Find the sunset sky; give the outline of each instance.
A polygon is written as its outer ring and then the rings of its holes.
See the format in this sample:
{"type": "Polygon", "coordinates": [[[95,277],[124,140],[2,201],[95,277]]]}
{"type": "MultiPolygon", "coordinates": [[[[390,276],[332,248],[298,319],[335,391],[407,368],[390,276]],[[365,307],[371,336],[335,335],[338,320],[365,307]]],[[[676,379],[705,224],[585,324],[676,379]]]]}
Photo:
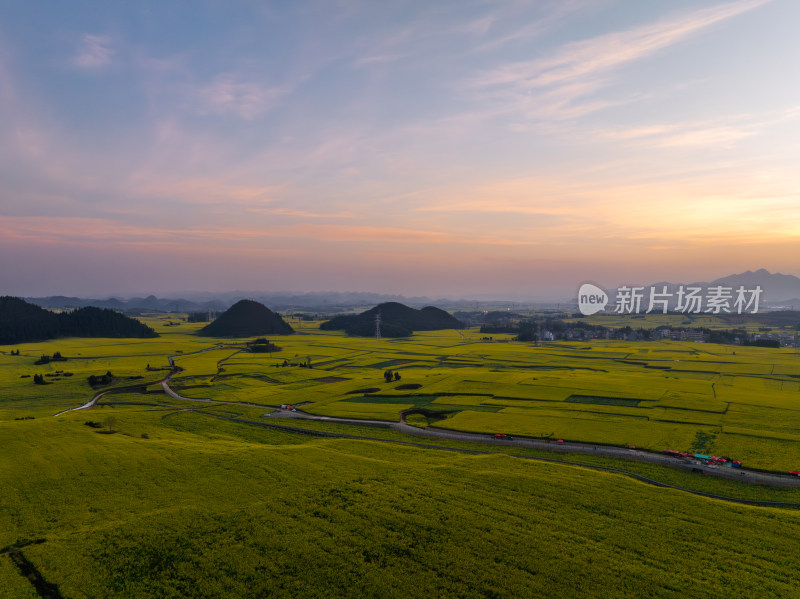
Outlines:
{"type": "Polygon", "coordinates": [[[755,0],[643,2],[639,0],[439,1],[316,1],[54,2],[4,1],[0,21],[0,295],[166,295],[192,291],[369,291],[440,297],[495,297],[521,300],[571,297],[585,279],[603,284],[699,281],[759,268],[800,275],[800,1],[755,0]]]}

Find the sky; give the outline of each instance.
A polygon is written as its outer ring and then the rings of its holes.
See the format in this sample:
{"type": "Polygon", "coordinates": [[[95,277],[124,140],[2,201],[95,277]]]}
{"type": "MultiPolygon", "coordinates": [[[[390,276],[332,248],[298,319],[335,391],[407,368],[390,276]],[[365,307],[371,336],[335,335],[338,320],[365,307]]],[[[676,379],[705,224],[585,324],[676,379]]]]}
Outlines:
{"type": "Polygon", "coordinates": [[[427,1],[410,0],[51,2],[10,0],[0,10],[0,294],[96,297],[212,291],[366,291],[412,295],[537,300],[571,297],[584,280],[604,284],[702,281],[759,268],[800,276],[800,37],[800,1],[752,0],[643,2],[639,0],[427,1]]]}

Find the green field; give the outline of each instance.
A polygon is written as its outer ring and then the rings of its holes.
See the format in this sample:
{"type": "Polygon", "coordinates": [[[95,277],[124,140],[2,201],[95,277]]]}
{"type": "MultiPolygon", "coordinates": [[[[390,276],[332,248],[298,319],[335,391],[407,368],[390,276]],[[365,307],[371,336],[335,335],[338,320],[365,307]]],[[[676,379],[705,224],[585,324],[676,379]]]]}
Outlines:
{"type": "Polygon", "coordinates": [[[658,452],[667,448],[692,452],[699,434],[705,440],[703,451],[742,460],[747,466],[777,471],[800,470],[800,414],[800,357],[794,350],[732,346],[672,341],[650,342],[595,341],[590,344],[564,342],[539,345],[501,340],[485,341],[477,330],[427,332],[405,339],[375,340],[319,331],[314,323],[303,323],[299,334],[273,339],[282,350],[268,355],[243,352],[241,340],[205,339],[192,334],[201,324],[165,325],[178,319],[171,315],[144,319],[163,336],[153,340],[64,340],[19,346],[22,356],[0,355],[0,379],[7,390],[0,402],[0,418],[16,417],[20,408],[31,415],[44,415],[81,404],[93,395],[85,376],[112,371],[118,385],[137,375],[156,382],[168,373],[145,368],[167,367],[169,355],[182,370],[169,384],[184,397],[264,405],[302,404],[304,410],[319,415],[398,421],[401,409],[420,408],[441,413],[444,419],[433,424],[451,430],[512,434],[618,445],[633,445],[658,452]],[[50,386],[38,387],[22,374],[55,374],[56,369],[72,372],[72,378],[54,377],[50,386]],[[32,366],[39,355],[58,351],[71,358],[66,362],[32,366]],[[388,368],[400,374],[401,380],[386,384],[382,374],[388,368]],[[283,366],[309,362],[313,367],[283,366]]]}
{"type": "MultiPolygon", "coordinates": [[[[115,414],[114,434],[101,434],[84,424],[85,414],[0,423],[5,450],[0,458],[3,504],[0,514],[0,546],[7,547],[24,539],[44,541],[21,549],[46,582],[56,584],[64,597],[374,597],[486,596],[623,597],[748,596],[789,597],[795,592],[794,572],[800,563],[793,538],[800,532],[796,512],[738,506],[646,486],[618,475],[497,456],[478,456],[345,439],[320,439],[240,425],[177,409],[116,405],[97,409],[97,420],[115,414]]],[[[0,555],[0,597],[35,597],[30,584],[12,567],[9,557],[0,555]]],[[[137,401],[136,393],[117,399],[137,401]]]]}
{"type": "MultiPolygon", "coordinates": [[[[371,435],[386,442],[313,437],[222,420],[218,416],[261,420],[270,407],[288,402],[314,414],[397,421],[401,409],[418,408],[439,417],[416,416],[410,422],[455,430],[487,432],[730,455],[752,467],[781,471],[800,468],[800,358],[791,350],[674,342],[517,343],[505,340],[483,341],[478,330],[429,332],[394,340],[351,338],[304,323],[298,335],[271,338],[282,350],[272,354],[245,353],[239,340],[206,339],[192,335],[202,324],[165,326],[175,315],[145,318],[163,337],[150,340],[69,339],[0,347],[0,440],[0,549],[19,550],[64,597],[459,596],[469,597],[580,596],[592,597],[795,596],[797,512],[735,505],[644,485],[620,475],[519,459],[502,454],[540,452],[488,446],[496,455],[471,455],[386,443],[406,438],[396,431],[311,422],[286,422],[292,428],[371,435]],[[112,372],[115,386],[141,383],[148,391],[107,395],[93,409],[53,415],[84,403],[96,393],[85,378],[112,372]],[[183,371],[172,378],[171,386],[183,396],[229,403],[171,400],[154,383],[168,375],[169,356],[183,371]],[[34,366],[37,357],[57,351],[69,360],[34,366]],[[400,373],[400,381],[384,382],[386,368],[400,373]],[[33,385],[32,374],[44,374],[50,385],[33,385]]],[[[756,488],[657,467],[588,456],[567,456],[571,461],[624,468],[675,485],[729,496],[799,502],[797,490],[756,488]]],[[[0,555],[0,597],[37,597],[7,554],[0,555]]],[[[470,445],[445,441],[433,443],[451,449],[470,445]]]]}

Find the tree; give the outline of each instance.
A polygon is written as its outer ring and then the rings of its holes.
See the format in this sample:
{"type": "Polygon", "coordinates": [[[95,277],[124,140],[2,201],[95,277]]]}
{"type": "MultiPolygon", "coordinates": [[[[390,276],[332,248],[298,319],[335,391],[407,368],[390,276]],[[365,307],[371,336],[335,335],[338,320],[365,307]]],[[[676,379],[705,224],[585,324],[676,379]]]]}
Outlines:
{"type": "Polygon", "coordinates": [[[399,372],[395,371],[394,374],[394,379],[395,381],[399,381],[401,378],[401,376],[399,372]]]}

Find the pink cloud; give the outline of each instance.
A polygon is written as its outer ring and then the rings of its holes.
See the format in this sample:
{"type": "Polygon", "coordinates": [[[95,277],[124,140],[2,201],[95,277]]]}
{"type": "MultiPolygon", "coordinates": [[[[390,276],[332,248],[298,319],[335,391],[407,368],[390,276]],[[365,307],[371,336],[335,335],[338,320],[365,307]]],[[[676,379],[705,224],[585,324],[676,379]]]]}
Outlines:
{"type": "MultiPolygon", "coordinates": [[[[175,200],[189,204],[198,205],[230,204],[259,206],[279,198],[285,192],[285,188],[277,185],[271,186],[248,185],[228,182],[223,178],[186,178],[182,179],[133,182],[133,189],[139,194],[145,196],[175,200]]],[[[145,174],[140,174],[136,178],[145,179],[145,174]]]]}

